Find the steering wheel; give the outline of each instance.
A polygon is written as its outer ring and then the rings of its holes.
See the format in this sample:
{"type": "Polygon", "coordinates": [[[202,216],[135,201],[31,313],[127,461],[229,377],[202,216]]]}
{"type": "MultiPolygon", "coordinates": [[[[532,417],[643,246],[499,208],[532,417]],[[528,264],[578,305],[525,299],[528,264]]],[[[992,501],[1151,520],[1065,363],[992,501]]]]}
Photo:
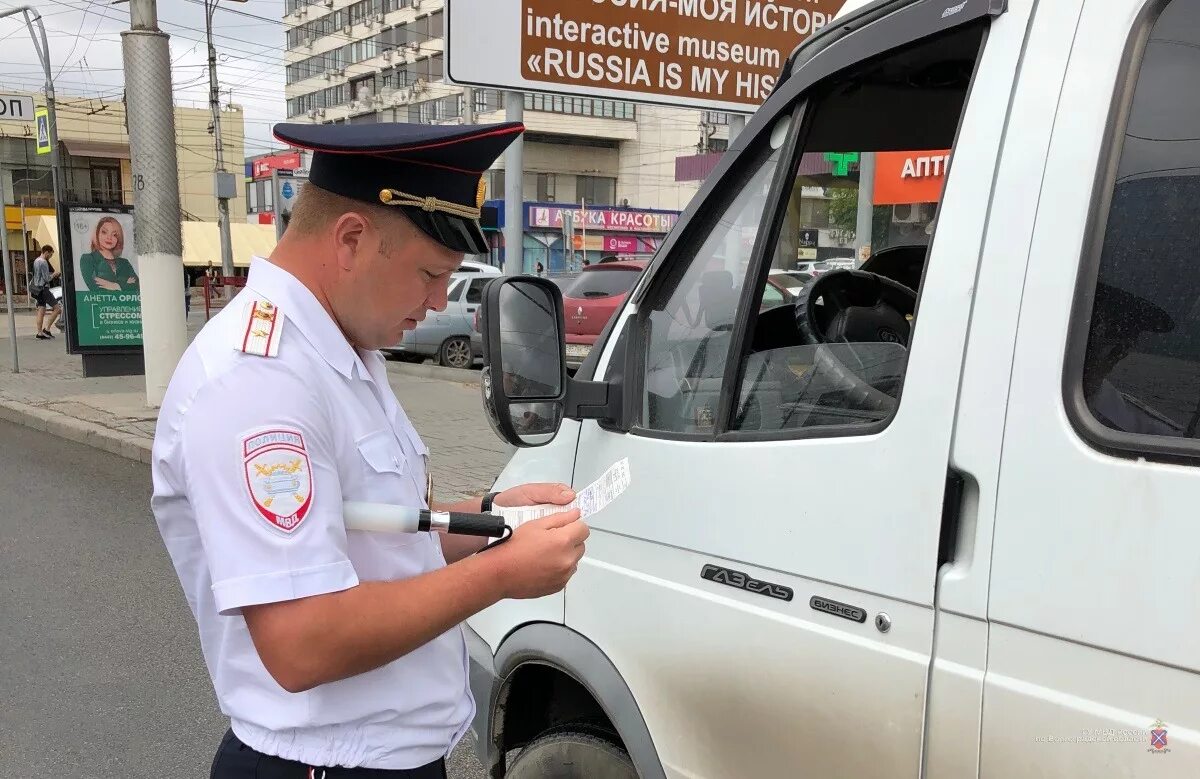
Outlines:
{"type": "MultiPolygon", "coordinates": [[[[795,303],[796,324],[802,340],[808,344],[881,342],[898,344],[907,348],[911,334],[910,316],[915,312],[917,294],[910,288],[880,275],[858,270],[841,270],[825,274],[802,290],[795,303]]],[[[850,369],[829,349],[816,349],[815,367],[839,385],[846,394],[846,402],[854,408],[890,413],[896,406],[895,398],[871,386],[850,369]]]]}
{"type": "Polygon", "coordinates": [[[809,344],[878,342],[897,343],[907,348],[911,330],[910,318],[915,312],[917,296],[913,290],[884,276],[859,270],[839,270],[823,275],[802,290],[795,303],[797,327],[804,342],[809,344]]]}

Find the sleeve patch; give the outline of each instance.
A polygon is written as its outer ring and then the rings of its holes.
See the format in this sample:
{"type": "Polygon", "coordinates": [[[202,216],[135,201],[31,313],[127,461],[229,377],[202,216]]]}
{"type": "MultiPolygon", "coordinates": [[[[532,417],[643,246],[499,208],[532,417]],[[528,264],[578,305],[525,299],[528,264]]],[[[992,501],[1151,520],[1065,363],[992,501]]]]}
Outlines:
{"type": "Polygon", "coordinates": [[[296,531],[309,513],[313,503],[314,493],[310,462],[302,435],[299,431],[281,428],[255,432],[243,437],[241,444],[247,492],[255,510],[271,526],[289,535],[296,531]]]}

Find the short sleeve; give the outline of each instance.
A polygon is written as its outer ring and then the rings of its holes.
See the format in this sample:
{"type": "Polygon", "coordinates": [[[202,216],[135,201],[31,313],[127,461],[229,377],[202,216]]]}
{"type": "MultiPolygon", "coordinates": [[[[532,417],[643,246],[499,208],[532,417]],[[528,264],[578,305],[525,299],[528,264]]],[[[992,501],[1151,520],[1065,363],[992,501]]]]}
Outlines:
{"type": "Polygon", "coordinates": [[[193,510],[210,573],[215,602],[221,615],[236,614],[245,606],[291,600],[348,589],[359,583],[348,553],[342,509],[342,494],[328,415],[298,375],[274,359],[248,358],[201,389],[182,421],[180,437],[188,498],[193,510]]]}

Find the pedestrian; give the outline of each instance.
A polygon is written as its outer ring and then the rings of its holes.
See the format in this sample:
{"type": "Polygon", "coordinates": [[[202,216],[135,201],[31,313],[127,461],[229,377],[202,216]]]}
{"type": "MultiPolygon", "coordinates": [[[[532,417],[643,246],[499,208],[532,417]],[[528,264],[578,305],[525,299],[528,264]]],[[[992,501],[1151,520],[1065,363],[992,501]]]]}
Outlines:
{"type": "Polygon", "coordinates": [[[544,275],[544,267],[543,263],[539,261],[536,265],[536,275],[540,277],[544,275]]]}
{"type": "Polygon", "coordinates": [[[185,269],[183,276],[184,276],[184,291],[185,313],[185,325],[190,316],[190,307],[192,292],[191,281],[188,273],[185,269]]]}
{"type": "Polygon", "coordinates": [[[52,268],[50,261],[55,251],[52,245],[44,245],[33,263],[32,276],[28,287],[35,309],[35,338],[42,340],[51,339],[55,337],[50,328],[54,327],[61,313],[62,304],[51,292],[50,285],[60,277],[60,272],[52,268]],[[45,320],[48,313],[50,317],[48,324],[45,320]]]}
{"type": "Polygon", "coordinates": [[[444,511],[488,512],[495,506],[569,503],[575,495],[563,484],[526,484],[450,506],[433,501],[427,450],[391,389],[380,348],[395,344],[431,310],[445,310],[449,279],[467,253],[484,253],[489,248],[479,223],[483,174],[524,128],[519,124],[442,126],[383,124],[363,126],[281,124],[274,129],[277,139],[313,151],[309,181],[296,199],[291,226],[268,258],[253,258],[246,286],[195,338],[178,365],[162,406],[152,453],[153,512],[199,628],[201,644],[221,709],[231,720],[210,771],[214,779],[262,776],[445,777],[444,758],[466,732],[474,712],[461,621],[502,599],[540,597],[562,590],[578,563],[588,531],[576,509],[520,525],[506,542],[486,549],[481,539],[428,533],[398,535],[345,529],[342,501],[368,501],[444,511]]]}

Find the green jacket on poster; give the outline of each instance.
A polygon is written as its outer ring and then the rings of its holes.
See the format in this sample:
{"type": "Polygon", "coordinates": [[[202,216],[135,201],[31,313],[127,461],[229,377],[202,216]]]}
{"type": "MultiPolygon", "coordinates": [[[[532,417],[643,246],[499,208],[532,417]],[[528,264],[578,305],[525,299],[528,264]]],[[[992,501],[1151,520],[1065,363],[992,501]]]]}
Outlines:
{"type": "Polygon", "coordinates": [[[120,291],[137,291],[139,287],[139,281],[136,272],[128,259],[118,256],[112,263],[98,251],[93,251],[82,255],[80,259],[80,276],[89,290],[94,291],[107,291],[95,282],[99,280],[119,284],[120,291]]]}

